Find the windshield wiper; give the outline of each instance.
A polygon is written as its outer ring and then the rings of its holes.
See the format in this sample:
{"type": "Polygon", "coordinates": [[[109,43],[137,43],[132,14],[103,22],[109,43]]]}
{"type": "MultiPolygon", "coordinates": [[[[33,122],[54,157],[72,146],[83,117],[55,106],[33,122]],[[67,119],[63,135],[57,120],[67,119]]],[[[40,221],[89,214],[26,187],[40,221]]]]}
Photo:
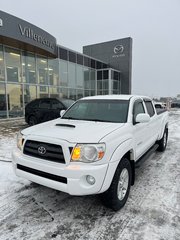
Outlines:
{"type": "Polygon", "coordinates": [[[89,121],[102,122],[114,122],[109,120],[93,119],[84,119],[69,117],[62,117],[62,119],[76,120],[89,121]]]}

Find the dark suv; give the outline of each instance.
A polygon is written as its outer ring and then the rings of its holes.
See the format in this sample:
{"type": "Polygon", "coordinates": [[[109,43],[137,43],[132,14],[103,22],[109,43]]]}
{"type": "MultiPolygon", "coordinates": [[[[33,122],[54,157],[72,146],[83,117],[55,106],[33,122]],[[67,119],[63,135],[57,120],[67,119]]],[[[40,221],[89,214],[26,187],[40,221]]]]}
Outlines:
{"type": "Polygon", "coordinates": [[[52,120],[56,118],[60,117],[60,112],[61,110],[65,110],[69,107],[74,103],[74,101],[70,99],[65,99],[47,98],[40,98],[42,99],[37,99],[33,100],[26,105],[25,110],[25,120],[30,126],[47,121],[52,120]]]}

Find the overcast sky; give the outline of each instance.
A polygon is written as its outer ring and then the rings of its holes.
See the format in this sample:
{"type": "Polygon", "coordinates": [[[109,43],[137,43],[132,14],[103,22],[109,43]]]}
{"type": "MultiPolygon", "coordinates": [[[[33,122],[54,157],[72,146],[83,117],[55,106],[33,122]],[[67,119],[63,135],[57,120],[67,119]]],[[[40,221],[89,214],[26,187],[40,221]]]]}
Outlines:
{"type": "Polygon", "coordinates": [[[148,95],[152,97],[167,96],[175,96],[180,93],[180,0],[87,0],[32,0],[28,1],[20,0],[0,0],[0,6],[1,10],[23,19],[45,30],[54,36],[59,44],[77,51],[82,52],[82,46],[126,37],[133,37],[132,90],[133,94],[139,94],[148,95]]]}

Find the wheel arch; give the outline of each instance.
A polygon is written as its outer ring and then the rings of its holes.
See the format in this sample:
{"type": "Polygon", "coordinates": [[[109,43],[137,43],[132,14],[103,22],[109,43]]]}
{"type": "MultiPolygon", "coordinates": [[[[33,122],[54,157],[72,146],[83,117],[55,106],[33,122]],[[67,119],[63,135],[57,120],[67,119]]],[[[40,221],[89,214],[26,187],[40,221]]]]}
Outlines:
{"type": "Polygon", "coordinates": [[[130,162],[132,171],[132,178],[131,185],[134,185],[135,177],[135,170],[134,153],[135,155],[134,150],[132,146],[132,141],[130,138],[129,140],[120,145],[113,154],[110,160],[110,161],[106,174],[100,193],[101,193],[107,190],[110,186],[114,176],[116,170],[120,162],[123,158],[125,158],[130,162]]]}
{"type": "Polygon", "coordinates": [[[29,124],[29,120],[31,117],[35,117],[37,121],[38,124],[38,120],[36,116],[32,113],[28,116],[27,121],[28,125],[29,124]]]}
{"type": "Polygon", "coordinates": [[[160,140],[163,136],[165,130],[166,128],[168,132],[168,121],[166,124],[162,124],[165,126],[161,129],[161,131],[159,135],[158,140],[160,140]]]}

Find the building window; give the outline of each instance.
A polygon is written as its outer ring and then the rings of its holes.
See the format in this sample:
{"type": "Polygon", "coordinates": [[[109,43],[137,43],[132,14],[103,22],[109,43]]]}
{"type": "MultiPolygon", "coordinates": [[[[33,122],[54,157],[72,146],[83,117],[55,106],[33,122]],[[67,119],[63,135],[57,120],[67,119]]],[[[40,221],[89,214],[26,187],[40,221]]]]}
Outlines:
{"type": "Polygon", "coordinates": [[[112,71],[112,79],[117,80],[119,80],[119,73],[115,71],[112,71]]]}
{"type": "Polygon", "coordinates": [[[96,66],[96,61],[92,59],[91,60],[91,68],[95,68],[96,66]]]}
{"type": "Polygon", "coordinates": [[[6,67],[7,77],[7,81],[10,82],[21,82],[21,72],[20,55],[20,51],[14,49],[8,48],[6,46],[5,51],[6,67]]]}
{"type": "Polygon", "coordinates": [[[48,83],[48,63],[47,58],[42,57],[38,56],[37,59],[37,68],[38,74],[39,84],[43,84],[47,85],[48,83]]]}
{"type": "Polygon", "coordinates": [[[76,63],[76,54],[73,52],[69,51],[69,61],[75,63],[76,63]]]}
{"type": "Polygon", "coordinates": [[[59,51],[60,59],[65,60],[67,61],[68,59],[68,51],[66,49],[60,48],[59,47],[59,51]]]}
{"type": "Polygon", "coordinates": [[[9,117],[18,117],[23,116],[23,96],[22,85],[14,84],[7,84],[7,93],[8,103],[9,117]]]}
{"type": "Polygon", "coordinates": [[[84,86],[84,79],[83,66],[77,65],[76,68],[76,74],[77,84],[77,88],[83,88],[84,86]]]}
{"type": "Polygon", "coordinates": [[[84,57],[84,66],[91,67],[91,59],[87,57],[84,57]]]}
{"type": "Polygon", "coordinates": [[[35,55],[31,53],[23,52],[22,57],[22,66],[23,76],[22,74],[23,78],[23,82],[28,83],[36,83],[36,68],[35,55]]]}
{"type": "Polygon", "coordinates": [[[68,69],[68,81],[69,79],[68,84],[69,82],[68,86],[72,88],[76,88],[76,65],[72,63],[69,62],[68,69]]]}
{"type": "Polygon", "coordinates": [[[58,88],[59,96],[60,98],[64,98],[67,99],[68,97],[68,89],[66,88],[58,88]]]}
{"type": "Polygon", "coordinates": [[[76,100],[76,90],[74,89],[69,89],[69,99],[76,100]]]}
{"type": "Polygon", "coordinates": [[[102,63],[98,61],[96,63],[96,68],[98,69],[102,69],[102,63]]]}
{"type": "Polygon", "coordinates": [[[50,93],[50,97],[53,98],[59,98],[59,91],[57,90],[60,90],[56,87],[50,87],[49,89],[50,93]]]}
{"type": "Polygon", "coordinates": [[[4,81],[5,80],[4,67],[4,63],[3,52],[3,48],[1,44],[0,47],[0,81],[4,81]]]}
{"type": "Polygon", "coordinates": [[[84,68],[84,88],[86,89],[90,89],[90,79],[89,72],[89,68],[84,68]]]}
{"type": "Polygon", "coordinates": [[[81,65],[83,65],[83,56],[79,54],[77,54],[77,63],[81,65]]]}
{"type": "Polygon", "coordinates": [[[24,103],[25,105],[34,99],[38,98],[37,97],[36,86],[30,85],[24,85],[24,103]]]}
{"type": "Polygon", "coordinates": [[[108,75],[108,70],[104,70],[103,73],[103,79],[108,79],[109,78],[108,75]]]}
{"type": "Polygon", "coordinates": [[[37,89],[37,97],[40,98],[48,98],[49,96],[49,88],[46,86],[38,86],[37,89]]]}
{"type": "Polygon", "coordinates": [[[77,89],[77,99],[79,99],[83,97],[83,89],[77,89]]]}
{"type": "Polygon", "coordinates": [[[96,75],[96,71],[95,70],[91,70],[90,73],[90,80],[91,84],[90,82],[90,88],[93,90],[95,90],[95,85],[96,75]]]}
{"type": "Polygon", "coordinates": [[[6,118],[7,116],[7,112],[6,101],[5,88],[5,84],[1,83],[0,84],[0,118],[6,118]]]}
{"type": "Polygon", "coordinates": [[[59,84],[59,60],[57,59],[49,59],[48,64],[49,62],[48,74],[49,72],[49,84],[52,85],[58,86],[59,84]]]}
{"type": "Polygon", "coordinates": [[[103,70],[104,68],[108,68],[108,65],[104,63],[102,65],[103,70]]]}
{"type": "Polygon", "coordinates": [[[102,80],[102,71],[97,71],[97,80],[102,80]]]}
{"type": "Polygon", "coordinates": [[[60,60],[60,86],[68,86],[68,62],[66,61],[60,60]]]}

